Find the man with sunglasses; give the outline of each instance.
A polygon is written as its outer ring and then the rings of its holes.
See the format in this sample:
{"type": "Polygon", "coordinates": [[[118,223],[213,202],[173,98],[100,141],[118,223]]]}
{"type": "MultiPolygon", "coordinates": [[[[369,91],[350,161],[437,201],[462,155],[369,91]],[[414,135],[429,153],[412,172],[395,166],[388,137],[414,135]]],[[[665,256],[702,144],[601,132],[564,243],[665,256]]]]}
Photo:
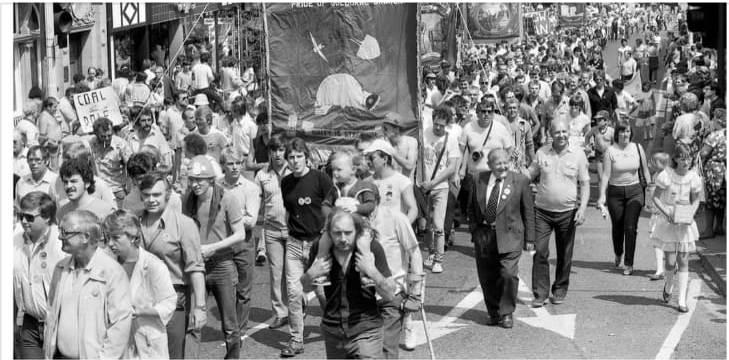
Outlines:
{"type": "Polygon", "coordinates": [[[56,263],[66,256],[61,249],[61,243],[58,239],[58,228],[56,224],[56,204],[48,194],[40,191],[33,191],[23,196],[19,201],[20,210],[18,214],[23,231],[15,234],[13,242],[14,248],[13,289],[17,308],[16,319],[16,336],[20,341],[22,345],[19,350],[20,357],[26,359],[34,359],[43,358],[43,334],[48,305],[47,295],[56,263]]]}
{"type": "Polygon", "coordinates": [[[128,277],[123,267],[98,246],[103,240],[99,218],[92,212],[85,210],[77,210],[69,213],[62,218],[59,238],[62,242],[62,250],[70,255],[57,263],[51,280],[48,299],[49,308],[46,323],[44,347],[44,359],[70,358],[82,359],[89,358],[121,358],[128,348],[133,312],[129,297],[130,286],[128,277]]]}
{"type": "Polygon", "coordinates": [[[38,145],[30,147],[27,153],[27,160],[30,170],[30,174],[22,177],[16,185],[16,189],[15,198],[17,203],[27,194],[33,191],[38,191],[49,194],[51,188],[57,180],[57,174],[48,169],[49,160],[50,154],[46,148],[38,145]]]}

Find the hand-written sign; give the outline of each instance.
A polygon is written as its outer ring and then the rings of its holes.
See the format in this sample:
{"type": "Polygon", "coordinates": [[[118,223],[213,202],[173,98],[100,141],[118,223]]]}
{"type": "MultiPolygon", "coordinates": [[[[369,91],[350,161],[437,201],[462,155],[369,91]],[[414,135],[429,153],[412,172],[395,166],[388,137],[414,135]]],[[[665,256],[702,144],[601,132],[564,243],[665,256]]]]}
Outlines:
{"type": "Polygon", "coordinates": [[[93,131],[93,124],[96,119],[103,117],[109,118],[114,126],[122,125],[123,121],[119,106],[119,101],[117,95],[111,87],[106,87],[74,95],[74,102],[78,118],[80,122],[80,132],[85,133],[89,133],[93,131]]]}

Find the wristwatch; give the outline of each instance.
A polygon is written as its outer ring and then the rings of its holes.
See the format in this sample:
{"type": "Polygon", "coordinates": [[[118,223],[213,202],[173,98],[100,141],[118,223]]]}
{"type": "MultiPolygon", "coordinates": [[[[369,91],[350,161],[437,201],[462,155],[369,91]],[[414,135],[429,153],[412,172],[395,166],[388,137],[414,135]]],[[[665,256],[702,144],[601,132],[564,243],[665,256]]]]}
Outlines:
{"type": "Polygon", "coordinates": [[[198,309],[206,312],[207,310],[207,309],[206,305],[197,305],[196,304],[195,309],[198,309]]]}

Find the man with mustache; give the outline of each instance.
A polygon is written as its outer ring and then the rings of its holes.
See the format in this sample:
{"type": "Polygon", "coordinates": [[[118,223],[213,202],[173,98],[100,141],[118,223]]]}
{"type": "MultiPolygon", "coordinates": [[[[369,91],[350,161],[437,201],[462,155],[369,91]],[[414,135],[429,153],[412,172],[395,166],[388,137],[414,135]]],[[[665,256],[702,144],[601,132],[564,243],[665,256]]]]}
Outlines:
{"type": "Polygon", "coordinates": [[[27,194],[33,191],[40,191],[49,195],[51,188],[56,181],[58,175],[50,170],[48,167],[50,154],[46,148],[38,145],[30,147],[27,153],[27,159],[30,169],[30,174],[21,178],[16,185],[16,202],[18,202],[27,194]]]}
{"type": "Polygon", "coordinates": [[[148,107],[144,107],[140,111],[132,128],[126,138],[132,152],[138,152],[143,145],[150,145],[156,147],[160,152],[162,156],[162,164],[168,166],[172,166],[172,151],[169,146],[165,137],[162,133],[159,128],[153,125],[154,122],[151,109],[148,107]]]}
{"type": "Polygon", "coordinates": [[[75,210],[88,210],[100,217],[104,218],[112,212],[114,207],[110,204],[91,195],[96,191],[93,168],[93,160],[85,156],[80,157],[67,160],[62,164],[60,171],[60,175],[64,188],[66,194],[69,201],[60,208],[57,215],[59,221],[68,213],[75,210]]]}

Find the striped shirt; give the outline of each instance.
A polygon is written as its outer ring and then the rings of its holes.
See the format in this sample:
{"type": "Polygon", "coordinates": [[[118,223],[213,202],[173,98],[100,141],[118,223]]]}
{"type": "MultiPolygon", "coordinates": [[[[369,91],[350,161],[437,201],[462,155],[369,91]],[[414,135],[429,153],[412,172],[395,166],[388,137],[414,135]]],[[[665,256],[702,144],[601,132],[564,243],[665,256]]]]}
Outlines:
{"type": "Polygon", "coordinates": [[[282,178],[292,173],[286,164],[281,172],[277,173],[274,169],[267,165],[257,173],[254,180],[261,190],[263,215],[263,226],[265,230],[280,231],[287,230],[287,223],[286,210],[284,206],[280,183],[282,178]]]}

